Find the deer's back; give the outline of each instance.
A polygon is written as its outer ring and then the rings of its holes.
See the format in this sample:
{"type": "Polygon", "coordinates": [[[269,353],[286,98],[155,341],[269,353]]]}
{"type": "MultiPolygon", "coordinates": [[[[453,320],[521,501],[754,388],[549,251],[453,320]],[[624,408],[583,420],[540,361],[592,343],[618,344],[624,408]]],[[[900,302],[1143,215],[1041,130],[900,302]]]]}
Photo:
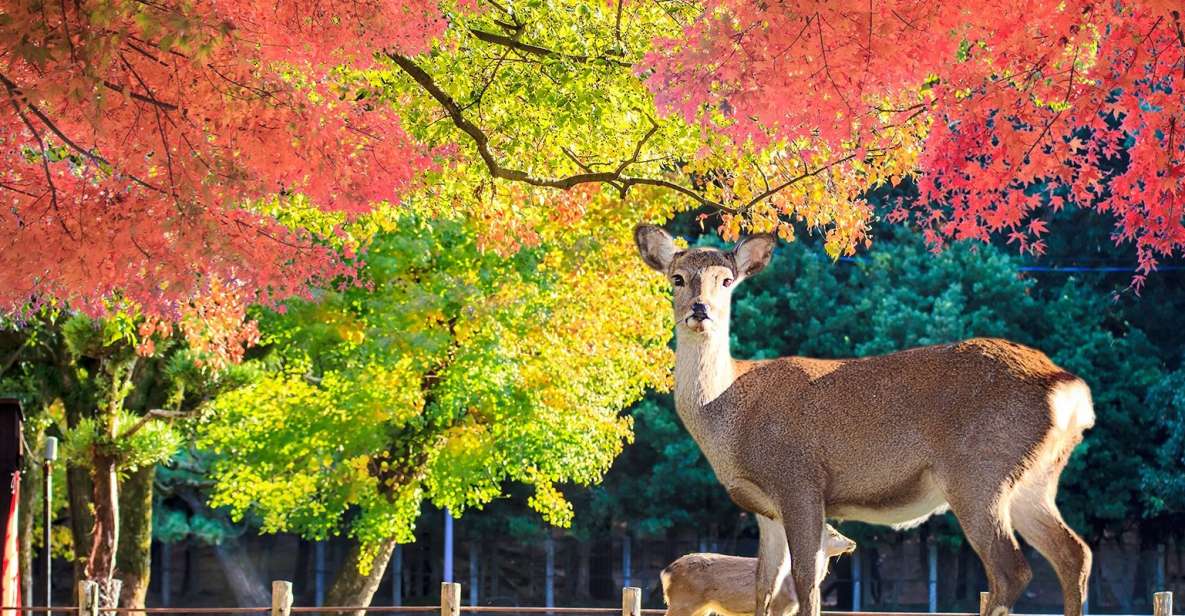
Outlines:
{"type": "Polygon", "coordinates": [[[739,481],[765,489],[801,477],[823,477],[828,511],[877,508],[906,510],[944,504],[933,499],[946,469],[974,467],[972,458],[986,455],[1019,460],[1048,442],[1056,424],[1049,402],[1051,392],[1064,383],[1082,383],[1036,350],[999,339],[973,339],[958,343],[919,348],[886,355],[858,359],[830,360],[790,357],[753,364],[707,410],[733,451],[723,456],[717,472],[726,484],[739,481]]]}
{"type": "Polygon", "coordinates": [[[757,559],[729,555],[705,553],[695,553],[680,557],[665,568],[661,575],[664,598],[673,611],[682,614],[701,613],[706,607],[714,612],[730,616],[754,613],[756,597],[755,584],[757,559]]]}

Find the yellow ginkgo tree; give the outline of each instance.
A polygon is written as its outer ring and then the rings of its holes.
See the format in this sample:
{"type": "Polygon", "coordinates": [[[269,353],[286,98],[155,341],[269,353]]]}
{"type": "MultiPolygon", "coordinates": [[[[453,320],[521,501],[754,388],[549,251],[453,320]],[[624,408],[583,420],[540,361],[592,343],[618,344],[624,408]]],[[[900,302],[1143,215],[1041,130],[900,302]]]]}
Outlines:
{"type": "Polygon", "coordinates": [[[594,190],[586,193],[579,219],[536,227],[539,232],[511,253],[483,246],[483,220],[465,215],[427,217],[405,211],[384,223],[367,245],[362,283],[324,292],[314,301],[291,301],[284,311],[261,314],[263,356],[250,361],[260,369],[252,384],[221,396],[198,429],[200,445],[214,452],[212,505],[228,507],[235,518],[253,513],[267,532],[297,532],[314,539],[347,532],[355,545],[326,599],[332,605],[367,605],[396,543],[409,541],[424,501],[459,513],[499,497],[509,482],[534,488],[528,504],[552,524],[566,526],[573,515],[556,484],[597,482],[632,435],[631,420],[619,413],[649,388],[665,386],[669,377],[669,319],[662,291],[634,262],[630,226],[615,210],[621,203],[594,190]]]}

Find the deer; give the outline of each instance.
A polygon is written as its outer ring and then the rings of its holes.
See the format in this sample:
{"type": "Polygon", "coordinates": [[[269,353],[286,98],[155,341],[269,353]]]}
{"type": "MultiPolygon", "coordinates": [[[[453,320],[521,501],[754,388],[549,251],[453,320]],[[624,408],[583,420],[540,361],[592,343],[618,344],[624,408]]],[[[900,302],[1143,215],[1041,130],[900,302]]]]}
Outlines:
{"type": "MultiPolygon", "coordinates": [[[[707,553],[693,553],[678,558],[665,568],[660,575],[664,600],[668,607],[666,616],[706,616],[709,612],[721,616],[748,616],[754,614],[755,581],[757,565],[757,558],[707,553]]],[[[836,557],[855,551],[856,543],[826,524],[821,544],[828,557],[836,557]]],[[[792,584],[783,587],[783,592],[790,593],[787,600],[793,604],[798,602],[792,584]]]]}
{"type": "Polygon", "coordinates": [[[1095,421],[1090,387],[1080,378],[1058,367],[1043,352],[1002,339],[978,338],[862,358],[822,359],[792,356],[753,362],[731,358],[729,336],[731,294],[738,284],[766,268],[778,240],[770,233],[741,238],[731,250],[702,247],[680,249],[666,231],[652,224],[635,227],[634,240],[644,264],[666,276],[672,286],[675,329],[674,397],[677,414],[734,503],[757,516],[760,537],[755,585],[756,616],[794,615],[795,606],[780,586],[793,583],[802,616],[820,615],[819,581],[827,559],[820,540],[825,519],[852,520],[906,529],[949,509],[987,571],[989,593],[984,616],[1006,616],[1033,575],[1015,537],[1015,531],[1051,563],[1062,587],[1065,616],[1082,616],[1092,555],[1086,543],[1064,522],[1055,502],[1059,478],[1072,452],[1095,421]]]}

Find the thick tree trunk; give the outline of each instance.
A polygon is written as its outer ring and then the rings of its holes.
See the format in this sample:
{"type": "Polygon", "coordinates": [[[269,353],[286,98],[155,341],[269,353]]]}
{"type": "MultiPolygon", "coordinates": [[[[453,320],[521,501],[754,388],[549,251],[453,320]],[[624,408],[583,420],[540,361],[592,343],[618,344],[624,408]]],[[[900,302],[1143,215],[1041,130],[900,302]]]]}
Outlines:
{"type": "MultiPolygon", "coordinates": [[[[326,606],[369,606],[375,593],[381,582],[397,542],[391,538],[382,543],[367,576],[359,572],[361,555],[360,546],[356,541],[352,541],[346,556],[329,590],[326,600],[326,606]]],[[[364,616],[364,611],[354,611],[352,612],[339,612],[340,616],[364,616]]]]}
{"type": "MultiPolygon", "coordinates": [[[[250,560],[244,553],[236,538],[229,538],[216,545],[215,554],[222,568],[237,602],[240,607],[261,607],[271,604],[270,591],[250,560]]],[[[193,511],[209,516],[219,515],[210,510],[206,503],[193,492],[186,490],[179,493],[193,511]]],[[[194,569],[192,561],[194,551],[186,549],[186,567],[182,595],[187,595],[191,585],[191,575],[194,569]]]]}
{"type": "MultiPolygon", "coordinates": [[[[21,595],[25,606],[44,605],[42,595],[44,586],[38,590],[33,587],[33,573],[35,552],[34,541],[36,521],[43,517],[43,472],[40,458],[36,456],[26,456],[21,473],[21,482],[18,527],[19,531],[18,542],[21,595]]],[[[30,440],[29,445],[34,452],[41,452],[39,440],[30,440]]]]}
{"type": "Polygon", "coordinates": [[[116,473],[116,461],[111,455],[104,453],[96,453],[93,458],[93,505],[95,514],[90,553],[85,572],[87,579],[96,582],[99,587],[99,601],[101,607],[112,607],[118,604],[120,583],[114,577],[119,522],[118,503],[118,485],[116,473]]]}
{"type": "MultiPolygon", "coordinates": [[[[119,538],[116,559],[116,575],[122,582],[120,607],[139,609],[144,608],[150,576],[153,505],[153,488],[156,472],[156,465],[149,465],[128,475],[122,483],[119,496],[119,538]]],[[[143,613],[132,613],[139,616],[143,613]]]]}
{"type": "MultiPolygon", "coordinates": [[[[94,524],[94,519],[90,506],[93,490],[89,469],[83,467],[67,466],[67,484],[70,526],[73,550],[72,561],[74,568],[75,590],[78,582],[84,578],[87,559],[87,549],[91,543],[91,534],[94,524]]],[[[72,597],[77,596],[76,591],[71,593],[72,597]]]]}
{"type": "Polygon", "coordinates": [[[267,586],[250,560],[244,553],[237,540],[225,540],[216,546],[215,553],[238,604],[241,607],[261,607],[269,605],[271,600],[267,586]]]}

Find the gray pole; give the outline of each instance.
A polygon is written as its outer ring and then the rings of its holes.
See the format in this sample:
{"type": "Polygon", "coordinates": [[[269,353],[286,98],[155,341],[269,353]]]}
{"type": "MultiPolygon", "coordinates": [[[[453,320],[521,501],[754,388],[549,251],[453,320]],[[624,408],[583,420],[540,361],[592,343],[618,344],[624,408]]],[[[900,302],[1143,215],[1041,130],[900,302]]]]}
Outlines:
{"type": "Polygon", "coordinates": [[[479,598],[478,594],[479,578],[479,553],[477,541],[475,539],[470,541],[469,548],[469,601],[471,606],[477,606],[479,598]]]}
{"type": "Polygon", "coordinates": [[[862,584],[861,555],[859,550],[851,554],[852,581],[852,611],[861,612],[862,604],[862,584]]]}
{"type": "Polygon", "coordinates": [[[453,518],[450,511],[446,508],[444,512],[444,544],[443,567],[444,568],[442,582],[453,582],[453,518]]]}
{"type": "Polygon", "coordinates": [[[632,560],[631,539],[628,531],[623,535],[622,553],[623,586],[628,587],[632,585],[632,560]]]}
{"type": "Polygon", "coordinates": [[[57,458],[57,448],[58,442],[56,437],[50,436],[46,438],[44,453],[44,517],[43,524],[44,538],[45,582],[45,596],[46,616],[53,616],[48,609],[52,604],[52,540],[51,536],[52,522],[52,471],[53,463],[57,458]]]}
{"type": "Polygon", "coordinates": [[[549,528],[548,533],[545,538],[545,606],[549,608],[554,607],[554,558],[555,554],[554,541],[549,528]]]}
{"type": "Polygon", "coordinates": [[[161,602],[163,607],[169,607],[171,602],[171,582],[172,566],[171,543],[167,542],[160,542],[160,549],[161,569],[160,590],[161,602]]]}
{"type": "Polygon", "coordinates": [[[937,546],[935,541],[932,540],[928,542],[928,560],[929,612],[933,613],[937,612],[937,546]]]}
{"type": "Polygon", "coordinates": [[[1157,545],[1156,552],[1156,558],[1154,582],[1154,592],[1159,592],[1165,589],[1166,569],[1166,548],[1163,540],[1157,545]]]}
{"type": "Polygon", "coordinates": [[[392,605],[397,607],[402,605],[402,545],[397,543],[392,556],[391,572],[392,578],[392,605]]]}
{"type": "Polygon", "coordinates": [[[325,552],[325,540],[320,540],[315,542],[314,547],[314,602],[315,606],[320,607],[324,604],[325,552]]]}

